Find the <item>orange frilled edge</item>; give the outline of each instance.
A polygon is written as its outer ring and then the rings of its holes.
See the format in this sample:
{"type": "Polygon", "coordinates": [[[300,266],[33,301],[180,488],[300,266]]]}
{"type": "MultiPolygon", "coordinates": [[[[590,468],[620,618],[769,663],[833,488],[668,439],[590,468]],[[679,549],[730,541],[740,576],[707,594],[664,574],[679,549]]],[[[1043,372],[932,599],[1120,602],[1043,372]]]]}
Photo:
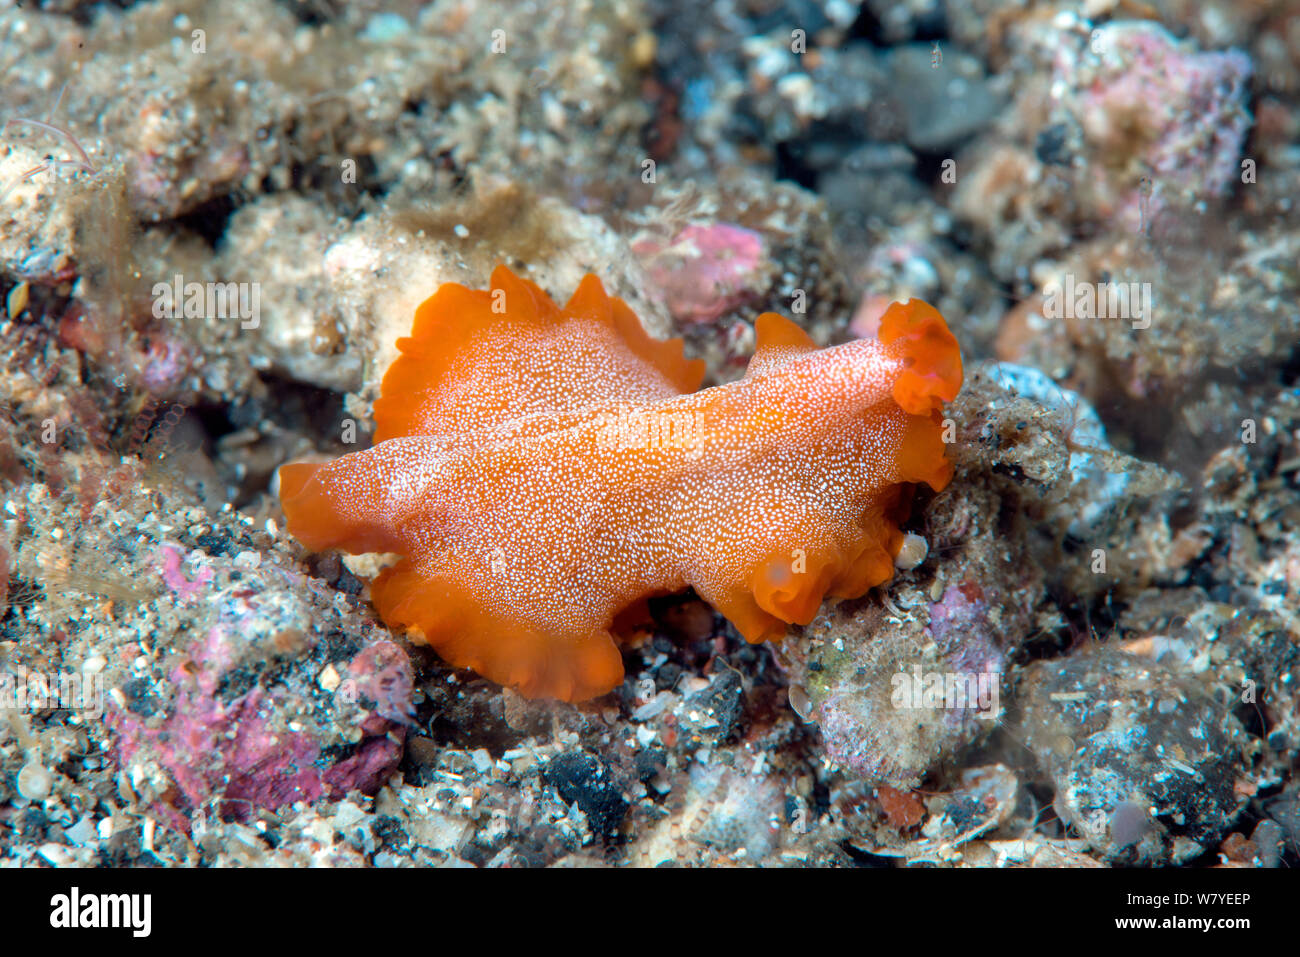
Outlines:
{"type": "Polygon", "coordinates": [[[770,312],[756,321],[757,350],[744,379],[698,392],[703,363],[686,359],[681,341],[651,339],[631,310],[589,274],[562,308],[534,284],[498,266],[486,291],[446,283],[417,310],[412,332],[383,380],[373,448],[324,464],[289,464],[280,469],[280,494],[290,532],[310,549],[397,553],[404,558],[372,582],[372,600],[385,623],[431,645],[447,660],[530,695],[582,700],[606,693],[624,679],[616,630],[648,596],[693,588],[752,641],[780,639],[789,623],[807,624],[827,597],[855,597],[891,577],[915,483],[941,490],[953,475],[942,440],[941,405],[955,397],[963,381],[959,347],[938,311],[917,299],[888,308],[876,339],[819,350],[798,326],[770,312]]]}

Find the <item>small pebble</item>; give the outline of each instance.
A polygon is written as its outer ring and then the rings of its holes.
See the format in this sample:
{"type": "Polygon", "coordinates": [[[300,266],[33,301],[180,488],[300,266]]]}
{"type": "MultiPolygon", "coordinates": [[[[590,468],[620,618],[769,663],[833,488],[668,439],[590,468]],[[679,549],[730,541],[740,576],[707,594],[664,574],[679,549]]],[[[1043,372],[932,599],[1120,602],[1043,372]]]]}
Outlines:
{"type": "Polygon", "coordinates": [[[327,664],[318,677],[318,685],[327,692],[333,692],[341,685],[341,676],[333,664],[327,664]]]}
{"type": "Polygon", "coordinates": [[[237,554],[233,560],[233,564],[235,568],[245,571],[255,569],[260,565],[261,557],[259,553],[251,551],[242,551],[237,554]]]}
{"type": "Polygon", "coordinates": [[[914,533],[909,532],[904,534],[903,543],[894,561],[895,567],[905,571],[915,568],[923,563],[928,554],[928,543],[924,537],[914,533]]]}
{"type": "Polygon", "coordinates": [[[51,794],[53,783],[53,773],[43,765],[31,761],[21,769],[17,776],[17,788],[21,796],[29,801],[36,802],[42,801],[51,794]]]}
{"type": "Polygon", "coordinates": [[[6,302],[7,314],[10,319],[17,319],[27,307],[29,299],[29,284],[24,281],[16,285],[9,291],[6,302]]]}

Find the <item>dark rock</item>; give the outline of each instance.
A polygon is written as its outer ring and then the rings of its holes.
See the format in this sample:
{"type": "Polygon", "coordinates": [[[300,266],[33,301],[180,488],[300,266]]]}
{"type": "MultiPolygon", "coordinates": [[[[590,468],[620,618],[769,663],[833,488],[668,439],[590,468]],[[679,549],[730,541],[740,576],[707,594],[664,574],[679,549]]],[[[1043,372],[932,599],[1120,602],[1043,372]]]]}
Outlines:
{"type": "Polygon", "coordinates": [[[745,716],[745,696],[742,680],[735,671],[725,670],[718,674],[708,688],[691,698],[688,702],[694,707],[701,708],[716,721],[716,726],[708,729],[709,735],[717,743],[734,740],[741,732],[745,716]]]}
{"type": "Polygon", "coordinates": [[[606,840],[623,821],[629,806],[610,770],[597,756],[585,752],[577,751],[562,754],[550,761],[544,772],[544,780],[554,787],[566,804],[576,803],[586,816],[593,833],[606,840]]]}
{"type": "Polygon", "coordinates": [[[1103,644],[1061,659],[1038,662],[1026,670],[1023,686],[1025,739],[1056,787],[1054,805],[1061,818],[1082,834],[1103,857],[1114,863],[1152,865],[1185,862],[1216,846],[1243,806],[1233,786],[1246,769],[1244,754],[1249,738],[1237,718],[1196,683],[1154,661],[1103,644]]]}

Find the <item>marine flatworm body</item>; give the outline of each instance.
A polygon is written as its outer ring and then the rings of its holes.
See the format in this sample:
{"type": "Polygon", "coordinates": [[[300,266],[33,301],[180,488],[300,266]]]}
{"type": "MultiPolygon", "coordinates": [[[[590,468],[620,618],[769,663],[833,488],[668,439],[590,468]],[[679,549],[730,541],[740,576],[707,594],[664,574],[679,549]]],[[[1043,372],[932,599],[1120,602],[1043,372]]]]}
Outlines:
{"type": "Polygon", "coordinates": [[[448,283],[420,306],[375,405],[375,445],[326,464],[289,464],[280,469],[281,496],[290,531],[309,549],[399,553],[404,558],[373,581],[371,598],[384,622],[432,645],[445,659],[530,695],[580,700],[607,692],[623,680],[622,658],[611,630],[615,618],[652,596],[693,588],[752,642],[782,637],[789,623],[808,623],[826,596],[855,597],[891,577],[913,482],[943,489],[953,472],[944,454],[939,408],[961,387],[959,347],[938,312],[918,299],[889,307],[876,338],[820,349],[793,323],[771,312],[757,318],[757,351],[740,380],[700,391],[703,363],[685,360],[681,340],[651,340],[632,311],[589,274],[562,309],[534,284],[498,266],[486,292],[448,283]]]}

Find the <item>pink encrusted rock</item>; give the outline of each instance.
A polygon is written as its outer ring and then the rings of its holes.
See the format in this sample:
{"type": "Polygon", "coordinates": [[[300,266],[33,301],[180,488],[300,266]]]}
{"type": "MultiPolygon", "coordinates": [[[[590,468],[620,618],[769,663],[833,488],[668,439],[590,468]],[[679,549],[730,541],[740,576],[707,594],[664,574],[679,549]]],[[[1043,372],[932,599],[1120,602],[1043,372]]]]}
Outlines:
{"type": "Polygon", "coordinates": [[[813,706],[811,717],[820,727],[827,757],[862,780],[913,788],[930,769],[979,738],[995,724],[1002,707],[1002,676],[1006,667],[1006,648],[983,588],[971,580],[946,588],[941,598],[928,604],[928,625],[919,628],[867,606],[854,613],[840,606],[825,622],[811,625],[811,633],[836,636],[820,652],[817,670],[808,675],[813,706]]]}
{"type": "Polygon", "coordinates": [[[868,291],[863,295],[850,321],[850,330],[856,338],[875,338],[885,312],[894,300],[887,296],[868,291]]]}
{"type": "Polygon", "coordinates": [[[193,654],[170,672],[175,696],[161,719],[114,705],[106,716],[115,737],[118,759],[125,770],[164,776],[163,785],[154,784],[153,808],[171,827],[188,832],[192,814],[206,807],[226,817],[245,818],[251,808],[273,809],[297,802],[340,797],[355,789],[372,794],[401,761],[405,725],[412,711],[413,673],[404,651],[386,639],[370,644],[337,671],[349,676],[333,695],[319,693],[319,687],[286,679],[277,683],[259,683],[240,693],[240,638],[221,625],[211,628],[193,654]],[[335,726],[354,727],[354,742],[331,733],[335,726]]]}
{"type": "MultiPolygon", "coordinates": [[[[964,581],[959,584],[947,587],[939,599],[929,605],[929,631],[946,668],[956,673],[989,676],[999,682],[1005,669],[1006,651],[999,626],[993,621],[995,613],[983,588],[973,581],[964,581]]],[[[975,717],[991,720],[997,715],[968,702],[966,707],[944,712],[948,726],[954,727],[975,717]]]]}
{"type": "Polygon", "coordinates": [[[1186,205],[1227,194],[1239,176],[1242,145],[1253,120],[1247,107],[1251,60],[1242,51],[1198,52],[1192,43],[1180,42],[1158,24],[1142,21],[1117,21],[1095,30],[1081,49],[1069,43],[1059,49],[1054,67],[1054,90],[1082,130],[1098,215],[1119,215],[1131,228],[1148,222],[1171,203],[1186,205]]]}
{"type": "Polygon", "coordinates": [[[184,557],[179,549],[173,546],[168,545],[158,549],[162,560],[162,577],[167,587],[183,601],[189,601],[196,597],[213,577],[211,568],[201,568],[192,580],[186,576],[182,569],[184,557]]]}
{"type": "Polygon", "coordinates": [[[762,290],[765,280],[766,260],[763,236],[754,231],[729,223],[716,223],[706,226],[688,225],[667,242],[656,239],[641,239],[632,244],[633,251],[639,256],[658,293],[673,316],[678,322],[699,323],[710,322],[743,304],[762,290]]]}
{"type": "Polygon", "coordinates": [[[399,724],[404,723],[410,718],[413,688],[411,666],[406,654],[392,642],[380,641],[366,648],[348,664],[349,680],[353,681],[360,696],[379,718],[399,724]]]}

